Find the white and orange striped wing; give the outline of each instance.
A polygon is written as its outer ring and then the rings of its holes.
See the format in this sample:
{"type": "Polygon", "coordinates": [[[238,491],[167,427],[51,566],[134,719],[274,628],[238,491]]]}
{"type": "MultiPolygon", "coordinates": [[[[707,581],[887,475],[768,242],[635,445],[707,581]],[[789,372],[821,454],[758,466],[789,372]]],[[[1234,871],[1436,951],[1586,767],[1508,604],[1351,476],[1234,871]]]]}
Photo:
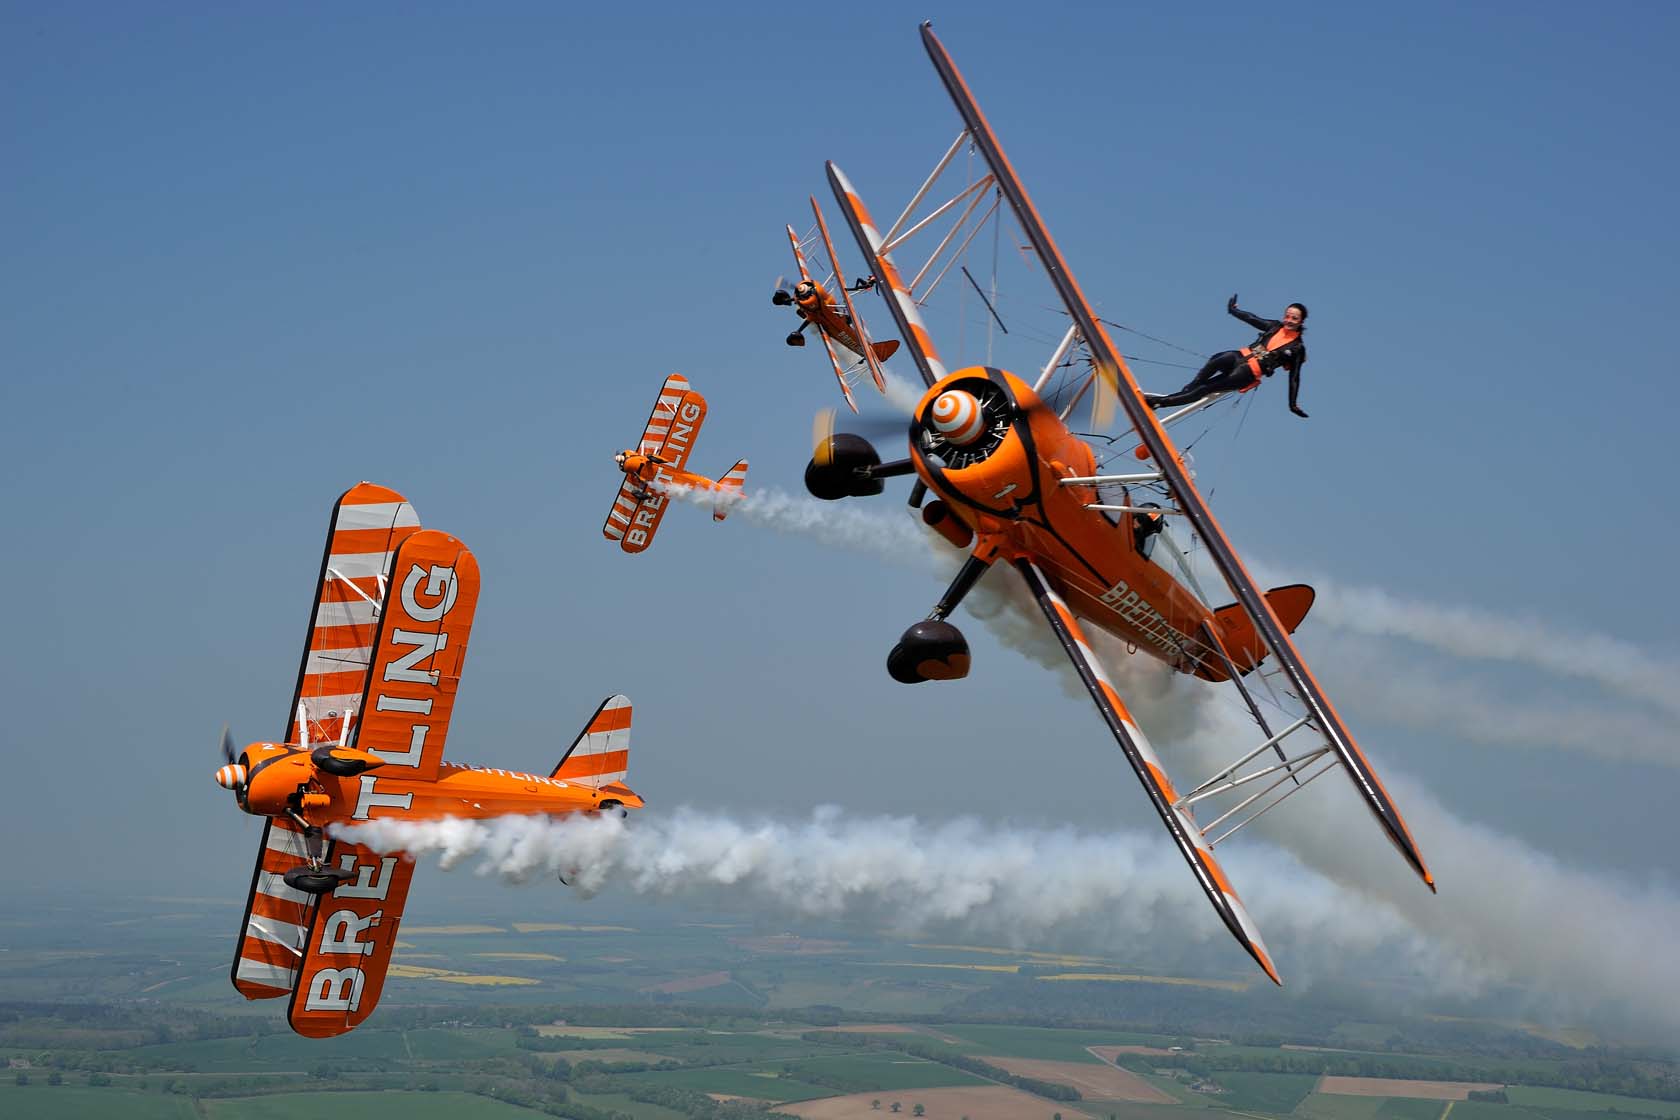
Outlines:
{"type": "Polygon", "coordinates": [[[931,386],[947,375],[948,371],[939,356],[921,316],[919,306],[899,272],[872,217],[846,177],[833,162],[826,165],[831,188],[862,252],[869,260],[897,326],[926,385],[931,386]]]}
{"type": "Polygon", "coordinates": [[[1258,930],[1186,807],[1178,806],[1179,797],[1147,738],[1137,725],[1087,641],[1074,615],[1037,566],[1025,559],[1015,561],[1121,749],[1136,772],[1156,810],[1224,924],[1275,983],[1282,983],[1258,930]]]}
{"type": "Polygon", "coordinates": [[[624,695],[615,695],[603,702],[584,730],[573,743],[551,776],[596,789],[626,779],[632,712],[632,704],[624,695]]]}
{"type": "Polygon", "coordinates": [[[884,393],[886,389],[884,375],[869,337],[864,321],[853,302],[822,212],[815,197],[810,195],[810,203],[821,238],[830,260],[836,288],[839,292],[846,308],[846,313],[857,339],[860,359],[865,363],[878,390],[884,393]]]}
{"type": "MultiPolygon", "coordinates": [[[[816,332],[821,339],[828,355],[842,393],[852,412],[857,414],[858,408],[832,340],[818,325],[816,332]]],[[[786,229],[799,270],[801,278],[807,281],[811,278],[798,235],[792,226],[788,225],[786,229]]]]}
{"type": "Polygon", "coordinates": [[[245,915],[239,950],[233,965],[232,980],[236,989],[249,1000],[286,996],[294,986],[313,910],[314,898],[284,884],[283,873],[308,861],[302,833],[292,823],[283,819],[270,819],[265,829],[245,915]]]}
{"type": "MultiPolygon", "coordinates": [[[[399,492],[365,481],[345,492],[334,507],[310,619],[310,628],[282,741],[319,743],[339,739],[366,689],[379,604],[383,601],[392,555],[401,542],[420,528],[417,513],[399,492]]],[[[285,886],[280,877],[285,870],[306,861],[301,833],[289,822],[271,819],[265,826],[232,972],[233,985],[249,999],[273,998],[290,992],[313,899],[285,886]]]]}

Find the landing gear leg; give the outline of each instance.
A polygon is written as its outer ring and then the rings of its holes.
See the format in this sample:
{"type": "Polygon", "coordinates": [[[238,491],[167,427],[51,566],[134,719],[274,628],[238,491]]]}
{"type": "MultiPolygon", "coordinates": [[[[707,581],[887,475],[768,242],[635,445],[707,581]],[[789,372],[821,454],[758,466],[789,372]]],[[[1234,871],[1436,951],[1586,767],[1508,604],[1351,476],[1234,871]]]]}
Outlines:
{"type": "Polygon", "coordinates": [[[310,895],[322,895],[329,893],[339,885],[353,877],[353,872],[325,866],[325,836],[319,827],[311,825],[298,813],[288,810],[288,816],[303,834],[308,863],[287,870],[283,876],[285,883],[294,889],[310,895]]]}

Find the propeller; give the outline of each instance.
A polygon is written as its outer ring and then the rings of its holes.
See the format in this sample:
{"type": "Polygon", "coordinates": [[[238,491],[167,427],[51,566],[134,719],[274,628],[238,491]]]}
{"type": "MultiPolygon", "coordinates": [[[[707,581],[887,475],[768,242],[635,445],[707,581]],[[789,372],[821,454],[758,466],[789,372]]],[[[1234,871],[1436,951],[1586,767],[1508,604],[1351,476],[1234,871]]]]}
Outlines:
{"type": "MultiPolygon", "coordinates": [[[[852,433],[874,442],[871,437],[889,437],[906,438],[911,421],[907,416],[884,413],[866,413],[853,416],[848,422],[848,428],[852,433]]],[[[827,466],[831,460],[832,450],[831,440],[835,433],[837,411],[831,407],[825,407],[816,413],[813,420],[813,461],[820,466],[827,466]]]]}
{"type": "Polygon", "coordinates": [[[224,724],[220,738],[220,750],[225,763],[215,774],[215,779],[219,785],[234,792],[241,802],[245,800],[246,792],[247,772],[245,767],[239,764],[234,742],[228,725],[224,724]]]}
{"type": "Polygon", "coordinates": [[[786,278],[784,274],[778,276],[774,285],[772,293],[772,302],[777,306],[784,306],[792,303],[791,296],[784,287],[786,278]]]}

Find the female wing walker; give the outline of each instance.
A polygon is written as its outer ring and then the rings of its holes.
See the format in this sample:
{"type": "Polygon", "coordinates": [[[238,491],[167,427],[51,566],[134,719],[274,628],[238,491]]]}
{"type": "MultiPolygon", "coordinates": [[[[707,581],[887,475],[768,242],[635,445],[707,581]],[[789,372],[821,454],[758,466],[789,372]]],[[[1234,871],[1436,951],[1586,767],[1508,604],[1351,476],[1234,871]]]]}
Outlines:
{"type": "Polygon", "coordinates": [[[284,742],[253,742],[237,754],[226,730],[217,782],[233,792],[242,811],[267,819],[231,975],[235,988],[250,999],[289,997],[289,1024],[300,1034],[321,1038],[352,1030],[374,1010],[386,976],[413,870],[412,859],[326,836],[329,824],[492,817],[509,814],[623,813],[644,803],[621,782],[626,773],[632,707],[623,695],[607,699],[551,773],[541,775],[443,762],[442,756],[479,590],[478,564],[459,539],[421,526],[412,506],[394,490],[364,482],[348,491],[335,506],[284,742]]]}

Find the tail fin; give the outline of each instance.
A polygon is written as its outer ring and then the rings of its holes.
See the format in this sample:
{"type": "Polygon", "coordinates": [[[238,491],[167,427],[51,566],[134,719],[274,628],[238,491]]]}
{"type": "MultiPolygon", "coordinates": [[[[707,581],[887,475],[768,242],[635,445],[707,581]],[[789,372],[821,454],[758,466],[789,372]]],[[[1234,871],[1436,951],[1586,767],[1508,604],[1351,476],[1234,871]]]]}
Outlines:
{"type": "Polygon", "coordinates": [[[624,695],[614,695],[603,702],[587,725],[570,747],[550,776],[594,788],[621,781],[626,777],[632,712],[631,702],[624,695]]]}
{"type": "MultiPolygon", "coordinates": [[[[1231,604],[1214,611],[1228,655],[1240,673],[1245,675],[1260,664],[1266,655],[1267,649],[1245,611],[1239,604],[1231,604]]],[[[1315,591],[1309,585],[1290,585],[1267,590],[1265,597],[1287,632],[1293,633],[1304,619],[1315,599],[1315,591]]],[[[1224,680],[1228,675],[1224,668],[1208,665],[1203,668],[1212,675],[1209,679],[1224,680]]]]}
{"type": "Polygon", "coordinates": [[[717,490],[730,492],[713,502],[713,516],[715,521],[721,521],[725,519],[734,500],[741,492],[748,469],[748,461],[742,458],[731,469],[716,482],[717,490]]]}
{"type": "Polygon", "coordinates": [[[896,339],[873,343],[872,347],[875,358],[879,361],[884,361],[890,358],[900,347],[900,342],[896,339]]]}

